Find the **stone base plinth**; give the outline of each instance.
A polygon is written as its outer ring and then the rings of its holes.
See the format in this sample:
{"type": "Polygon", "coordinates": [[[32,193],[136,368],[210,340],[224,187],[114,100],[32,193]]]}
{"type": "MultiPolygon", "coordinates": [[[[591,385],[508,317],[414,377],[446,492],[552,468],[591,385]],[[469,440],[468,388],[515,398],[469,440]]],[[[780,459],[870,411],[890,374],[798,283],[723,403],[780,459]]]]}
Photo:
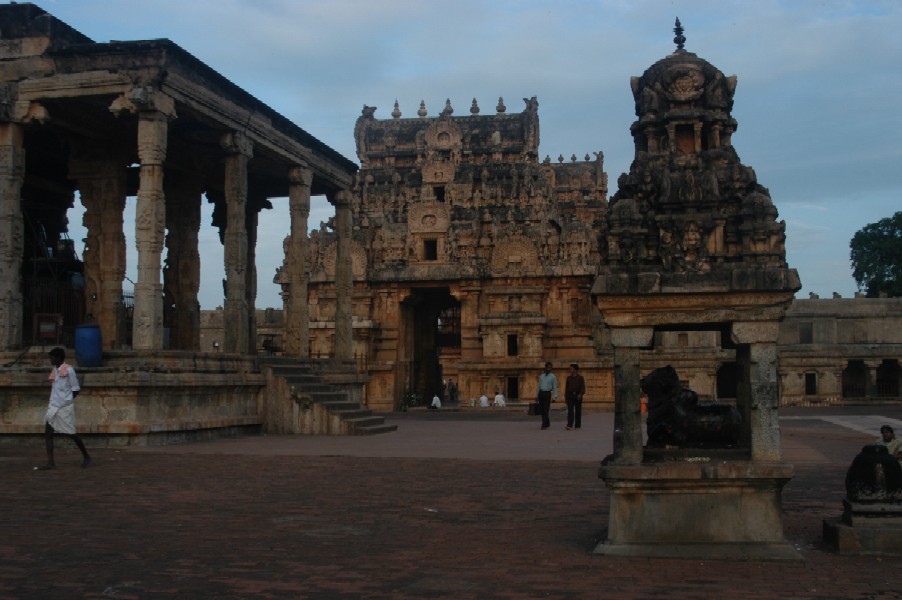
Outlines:
{"type": "Polygon", "coordinates": [[[902,556],[902,503],[856,503],[843,500],[844,512],[841,518],[823,520],[823,538],[825,543],[841,554],[864,555],[902,556]]]}
{"type": "Polygon", "coordinates": [[[793,466],[781,463],[713,462],[680,462],[634,465],[602,465],[599,474],[611,492],[609,524],[605,540],[596,547],[595,554],[622,556],[701,558],[742,558],[768,560],[801,560],[800,555],[784,540],[781,496],[783,487],[793,476],[793,466]]]}
{"type": "MultiPolygon", "coordinates": [[[[261,394],[266,385],[265,377],[256,367],[256,357],[207,353],[133,351],[135,352],[104,352],[104,366],[91,368],[74,365],[82,389],[75,403],[77,430],[89,447],[137,445],[159,445],[260,433],[265,422],[260,410],[261,394]]],[[[44,352],[34,356],[38,364],[25,361],[0,369],[0,445],[43,445],[44,422],[50,390],[48,376],[50,369],[44,352]]]]}

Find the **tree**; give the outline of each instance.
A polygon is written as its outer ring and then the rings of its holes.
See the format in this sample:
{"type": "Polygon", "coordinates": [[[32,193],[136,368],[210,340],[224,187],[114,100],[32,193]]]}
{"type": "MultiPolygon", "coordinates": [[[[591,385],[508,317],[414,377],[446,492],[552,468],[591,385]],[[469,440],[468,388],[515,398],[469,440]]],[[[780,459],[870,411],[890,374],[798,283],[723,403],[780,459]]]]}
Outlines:
{"type": "Polygon", "coordinates": [[[867,225],[855,233],[850,242],[851,251],[850,256],[853,274],[859,290],[864,290],[869,298],[877,297],[883,294],[893,297],[902,297],[902,210],[889,217],[867,225]]]}

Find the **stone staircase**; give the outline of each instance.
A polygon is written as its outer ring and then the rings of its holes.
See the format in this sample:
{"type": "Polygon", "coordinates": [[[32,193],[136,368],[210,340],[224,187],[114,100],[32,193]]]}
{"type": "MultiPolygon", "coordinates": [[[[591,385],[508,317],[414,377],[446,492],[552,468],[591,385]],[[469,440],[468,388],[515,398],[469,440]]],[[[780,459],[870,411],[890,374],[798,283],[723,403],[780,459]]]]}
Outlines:
{"type": "Polygon", "coordinates": [[[267,371],[273,393],[269,394],[270,402],[288,402],[288,406],[270,408],[267,429],[275,433],[290,433],[332,435],[374,435],[395,431],[398,426],[386,424],[384,417],[376,415],[370,410],[351,398],[347,390],[325,380],[326,375],[316,361],[307,361],[283,357],[268,357],[260,360],[261,368],[267,371]]]}

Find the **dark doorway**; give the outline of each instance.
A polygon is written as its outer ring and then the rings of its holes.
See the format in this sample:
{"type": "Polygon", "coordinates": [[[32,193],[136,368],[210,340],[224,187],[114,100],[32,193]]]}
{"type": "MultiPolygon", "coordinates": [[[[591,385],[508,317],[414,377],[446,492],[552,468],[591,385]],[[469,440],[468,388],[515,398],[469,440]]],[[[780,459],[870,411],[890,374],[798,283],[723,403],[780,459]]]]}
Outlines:
{"type": "Polygon", "coordinates": [[[739,370],[736,362],[726,362],[721,365],[716,374],[716,387],[718,399],[736,399],[737,397],[739,370]]]}
{"type": "Polygon", "coordinates": [[[900,385],[900,367],[898,361],[890,359],[883,361],[876,371],[876,389],[878,397],[898,397],[900,385]]]}
{"type": "Polygon", "coordinates": [[[805,373],[805,396],[812,396],[817,395],[817,377],[816,373],[805,373]]]}
{"type": "Polygon", "coordinates": [[[404,398],[413,399],[413,404],[423,404],[435,394],[442,395],[444,386],[443,379],[457,379],[455,355],[459,359],[460,347],[460,304],[452,297],[448,288],[415,288],[402,303],[403,327],[399,350],[399,384],[397,403],[404,398]]]}
{"type": "Polygon", "coordinates": [[[863,397],[866,395],[867,385],[867,368],[862,361],[858,360],[849,361],[847,366],[842,373],[842,389],[844,398],[863,397]]]}
{"type": "Polygon", "coordinates": [[[511,401],[519,400],[519,377],[515,376],[506,376],[506,398],[511,401]]]}

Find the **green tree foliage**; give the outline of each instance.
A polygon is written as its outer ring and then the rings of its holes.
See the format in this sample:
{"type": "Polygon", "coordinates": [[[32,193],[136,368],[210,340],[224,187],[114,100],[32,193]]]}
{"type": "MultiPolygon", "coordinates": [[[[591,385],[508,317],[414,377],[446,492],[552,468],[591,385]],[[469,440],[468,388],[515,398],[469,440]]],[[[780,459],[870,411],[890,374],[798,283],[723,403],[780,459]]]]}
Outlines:
{"type": "Polygon", "coordinates": [[[851,252],[850,257],[853,270],[853,276],[860,290],[866,291],[867,297],[878,297],[883,293],[892,297],[902,297],[902,210],[889,217],[867,225],[855,233],[850,243],[851,252]]]}

